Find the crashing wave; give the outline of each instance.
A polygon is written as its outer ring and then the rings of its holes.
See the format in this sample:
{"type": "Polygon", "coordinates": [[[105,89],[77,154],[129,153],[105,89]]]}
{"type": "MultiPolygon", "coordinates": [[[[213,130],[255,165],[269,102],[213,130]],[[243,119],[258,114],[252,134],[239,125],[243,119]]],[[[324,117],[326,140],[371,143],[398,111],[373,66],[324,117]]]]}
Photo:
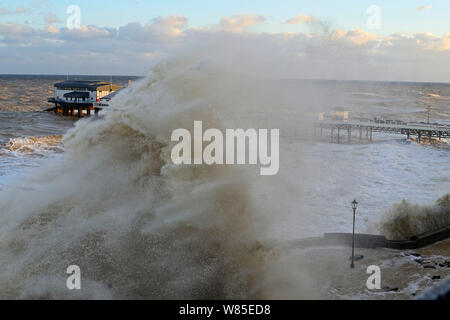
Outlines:
{"type": "Polygon", "coordinates": [[[3,150],[10,153],[19,154],[34,154],[41,155],[48,151],[59,152],[63,152],[63,146],[61,142],[63,136],[43,136],[39,137],[30,137],[16,138],[12,138],[4,145],[3,150]]]}
{"type": "MultiPolygon", "coordinates": [[[[269,251],[265,246],[269,216],[280,210],[272,188],[261,186],[258,168],[246,166],[175,166],[170,161],[171,133],[176,128],[191,128],[195,120],[201,120],[207,128],[280,128],[282,123],[273,124],[273,114],[263,113],[285,102],[285,94],[276,92],[262,80],[225,65],[221,48],[210,48],[207,59],[196,49],[171,58],[155,67],[150,75],[119,94],[111,102],[111,111],[104,111],[104,118],[95,121],[81,120],[63,138],[65,152],[60,159],[51,159],[29,177],[8,186],[0,192],[0,280],[0,298],[114,298],[157,299],[173,298],[210,299],[218,298],[235,299],[268,297],[271,291],[263,289],[269,251]],[[66,287],[68,265],[78,265],[81,269],[83,289],[79,292],[68,291],[66,287]],[[213,49],[221,53],[214,57],[213,49]]],[[[45,147],[43,140],[30,139],[10,143],[11,150],[24,151],[45,147]]],[[[276,177],[265,179],[265,186],[276,185],[276,177]]],[[[298,127],[298,122],[293,120],[293,128],[298,127]]],[[[241,66],[251,64],[243,60],[241,66]]],[[[284,202],[289,195],[283,194],[284,202]]]]}
{"type": "Polygon", "coordinates": [[[434,206],[425,206],[413,205],[405,201],[394,205],[391,209],[384,214],[379,224],[379,229],[383,235],[392,240],[408,240],[415,236],[440,229],[450,225],[450,194],[448,194],[438,200],[434,206]]]}

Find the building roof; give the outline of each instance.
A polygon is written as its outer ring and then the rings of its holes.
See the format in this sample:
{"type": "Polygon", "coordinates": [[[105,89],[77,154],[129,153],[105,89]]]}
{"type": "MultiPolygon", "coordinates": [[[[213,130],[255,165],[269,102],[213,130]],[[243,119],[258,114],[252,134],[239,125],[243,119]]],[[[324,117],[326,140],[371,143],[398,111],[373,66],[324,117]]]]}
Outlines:
{"type": "Polygon", "coordinates": [[[118,90],[107,95],[100,99],[100,100],[109,101],[122,90],[125,88],[122,88],[118,90]]]}
{"type": "Polygon", "coordinates": [[[64,94],[64,98],[89,98],[89,92],[79,92],[73,91],[75,92],[72,92],[64,94]]]}
{"type": "Polygon", "coordinates": [[[58,83],[57,82],[54,86],[57,88],[62,89],[87,89],[91,91],[93,91],[99,89],[104,89],[101,91],[106,91],[112,89],[112,91],[115,91],[123,87],[115,85],[104,81],[92,80],[69,80],[58,83]]]}

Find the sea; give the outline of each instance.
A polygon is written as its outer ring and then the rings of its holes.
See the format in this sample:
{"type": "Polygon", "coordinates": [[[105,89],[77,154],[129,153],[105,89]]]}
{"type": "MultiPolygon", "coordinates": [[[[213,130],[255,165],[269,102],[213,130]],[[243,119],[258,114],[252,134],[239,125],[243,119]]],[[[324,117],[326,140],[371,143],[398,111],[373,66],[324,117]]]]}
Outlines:
{"type": "Polygon", "coordinates": [[[76,119],[59,117],[43,111],[54,106],[47,102],[47,98],[54,97],[54,84],[68,79],[73,80],[100,80],[114,83],[121,86],[127,86],[130,81],[134,81],[140,78],[133,76],[117,76],[112,78],[108,76],[86,76],[80,75],[76,76],[50,75],[0,75],[0,189],[18,173],[39,164],[39,159],[54,156],[63,151],[61,140],[63,134],[74,125],[76,119]]]}
{"type": "MultiPolygon", "coordinates": [[[[367,262],[361,262],[357,280],[347,275],[348,250],[330,247],[303,251],[267,253],[271,243],[280,243],[304,237],[320,236],[328,232],[352,232],[351,200],[357,199],[356,231],[362,233],[380,233],[383,225],[402,218],[392,218],[407,205],[418,211],[419,226],[413,221],[407,222],[409,230],[426,230],[423,211],[433,211],[437,200],[450,192],[450,144],[445,139],[435,144],[419,143],[397,134],[375,133],[373,142],[355,140],[351,143],[333,144],[327,139],[291,134],[282,138],[280,144],[280,174],[274,178],[254,177],[252,170],[234,173],[232,168],[174,169],[163,156],[171,128],[189,126],[190,120],[200,117],[212,125],[222,123],[222,111],[232,105],[226,119],[227,124],[259,116],[258,103],[264,106],[264,125],[280,127],[283,137],[284,121],[291,132],[301,125],[304,113],[346,109],[353,116],[450,125],[450,83],[432,83],[277,79],[263,80],[261,86],[242,80],[217,79],[198,70],[162,70],[146,78],[115,76],[112,83],[130,87],[97,119],[77,119],[46,112],[48,98],[53,96],[54,83],[68,79],[63,75],[0,75],[0,266],[5,272],[0,281],[0,297],[14,298],[276,298],[377,299],[411,298],[434,283],[433,277],[450,275],[449,269],[423,269],[408,253],[389,250],[364,250],[367,262]],[[79,264],[88,278],[84,283],[86,290],[74,296],[64,288],[65,264],[79,264]],[[383,266],[387,273],[384,285],[398,289],[372,292],[365,287],[366,267],[369,263],[383,266]]],[[[420,253],[434,263],[444,264],[449,258],[450,246],[449,241],[420,253]]],[[[109,76],[74,76],[69,79],[110,80],[109,76]]]]}

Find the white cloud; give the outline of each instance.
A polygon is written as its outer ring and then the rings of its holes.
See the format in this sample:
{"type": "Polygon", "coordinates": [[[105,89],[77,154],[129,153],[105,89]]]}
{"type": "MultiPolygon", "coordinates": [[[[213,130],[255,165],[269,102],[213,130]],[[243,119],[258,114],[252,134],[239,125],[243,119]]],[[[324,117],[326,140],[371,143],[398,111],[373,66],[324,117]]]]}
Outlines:
{"type": "Polygon", "coordinates": [[[222,17],[220,22],[220,26],[227,31],[237,32],[241,32],[247,27],[262,23],[266,21],[266,18],[262,15],[249,15],[240,13],[240,14],[235,15],[228,17],[222,17]]]}
{"type": "Polygon", "coordinates": [[[429,5],[423,5],[425,6],[421,6],[415,9],[418,11],[425,11],[431,8],[431,6],[429,5]]]}
{"type": "Polygon", "coordinates": [[[119,28],[118,32],[121,38],[126,39],[130,39],[138,41],[153,41],[162,42],[171,41],[182,33],[188,26],[188,19],[182,15],[173,15],[166,17],[158,17],[152,20],[152,22],[145,25],[135,22],[131,23],[119,28]]]}
{"type": "Polygon", "coordinates": [[[390,36],[383,39],[382,45],[395,46],[402,49],[406,53],[411,50],[413,51],[418,50],[424,50],[434,52],[436,53],[448,51],[450,52],[450,32],[441,37],[439,37],[429,32],[414,32],[416,33],[400,34],[395,34],[390,36]]]}
{"type": "Polygon", "coordinates": [[[360,29],[354,29],[347,31],[340,29],[338,29],[331,33],[331,38],[335,40],[341,40],[348,41],[352,43],[357,45],[361,45],[366,44],[377,39],[377,35],[365,31],[360,29]]]}
{"type": "Polygon", "coordinates": [[[155,18],[150,26],[150,27],[154,33],[160,34],[164,36],[172,37],[180,35],[183,30],[188,26],[188,20],[185,16],[181,15],[171,15],[165,18],[161,17],[155,18]]]}
{"type": "Polygon", "coordinates": [[[59,33],[59,29],[51,25],[47,26],[45,30],[53,34],[55,34],[59,33]]]}
{"type": "Polygon", "coordinates": [[[383,37],[358,29],[347,30],[339,29],[326,32],[308,34],[296,32],[278,33],[254,33],[244,32],[246,27],[263,22],[266,18],[259,16],[240,15],[221,19],[218,25],[201,28],[188,28],[188,20],[183,16],[176,15],[154,19],[147,24],[133,23],[117,28],[107,28],[94,25],[83,26],[77,30],[70,30],[49,25],[42,29],[33,28],[25,24],[11,23],[0,23],[0,71],[15,73],[61,73],[69,72],[73,73],[144,74],[152,63],[173,50],[194,43],[208,43],[213,41],[221,46],[226,53],[228,48],[238,49],[244,47],[254,54],[255,59],[264,59],[266,52],[278,51],[280,70],[273,70],[273,74],[282,77],[331,78],[386,80],[450,81],[450,76],[443,67],[450,58],[450,33],[440,37],[430,33],[395,34],[383,37]]]}
{"type": "Polygon", "coordinates": [[[23,5],[19,5],[16,9],[15,11],[11,11],[9,8],[5,7],[0,8],[0,15],[4,15],[21,14],[26,14],[31,12],[31,10],[27,8],[26,9],[23,5]]]}
{"type": "Polygon", "coordinates": [[[61,23],[61,21],[55,14],[51,13],[49,13],[45,18],[45,25],[48,26],[53,25],[55,23],[61,23]]]}
{"type": "Polygon", "coordinates": [[[11,10],[5,7],[1,7],[3,8],[0,8],[0,15],[9,15],[13,13],[10,11],[11,10]]]}
{"type": "Polygon", "coordinates": [[[4,36],[6,38],[22,38],[20,39],[36,36],[36,32],[32,27],[25,25],[17,23],[0,23],[0,35],[4,36]]]}
{"type": "Polygon", "coordinates": [[[80,29],[70,29],[64,28],[60,29],[60,35],[59,39],[67,41],[80,41],[97,40],[110,38],[111,39],[115,38],[116,34],[116,30],[112,28],[99,27],[94,25],[81,25],[80,29]]]}
{"type": "Polygon", "coordinates": [[[450,49],[450,33],[446,33],[440,40],[440,44],[438,48],[439,51],[449,51],[450,49]]]}
{"type": "Polygon", "coordinates": [[[285,22],[287,24],[296,24],[305,23],[309,23],[314,21],[314,19],[312,16],[306,15],[299,13],[301,14],[297,14],[294,18],[290,19],[285,22]]]}
{"type": "Polygon", "coordinates": [[[31,11],[30,9],[26,8],[22,5],[18,6],[16,10],[16,14],[23,14],[30,13],[31,11]]]}

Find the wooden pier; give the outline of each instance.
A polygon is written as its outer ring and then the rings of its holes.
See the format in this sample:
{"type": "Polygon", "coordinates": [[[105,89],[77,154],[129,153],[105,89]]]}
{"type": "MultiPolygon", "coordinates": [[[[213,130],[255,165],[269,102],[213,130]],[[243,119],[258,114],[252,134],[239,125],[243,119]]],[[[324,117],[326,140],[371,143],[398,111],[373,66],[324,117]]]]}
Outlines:
{"type": "Polygon", "coordinates": [[[450,126],[446,125],[439,125],[408,123],[397,124],[402,121],[395,121],[391,124],[371,122],[366,122],[354,120],[350,120],[346,121],[318,121],[314,123],[315,136],[319,134],[321,138],[328,132],[332,143],[341,143],[346,142],[351,143],[352,139],[352,133],[357,132],[358,141],[373,141],[373,132],[380,132],[405,135],[408,139],[412,137],[417,137],[419,143],[426,139],[431,142],[433,138],[440,140],[443,138],[450,138],[450,126]]]}
{"type": "Polygon", "coordinates": [[[45,110],[47,112],[53,112],[56,114],[60,114],[64,116],[75,116],[79,118],[85,116],[89,116],[92,114],[97,115],[101,111],[101,107],[94,107],[93,104],[85,104],[73,103],[73,104],[65,102],[61,103],[58,101],[54,101],[51,97],[48,101],[55,104],[55,107],[50,108],[45,110]]]}

